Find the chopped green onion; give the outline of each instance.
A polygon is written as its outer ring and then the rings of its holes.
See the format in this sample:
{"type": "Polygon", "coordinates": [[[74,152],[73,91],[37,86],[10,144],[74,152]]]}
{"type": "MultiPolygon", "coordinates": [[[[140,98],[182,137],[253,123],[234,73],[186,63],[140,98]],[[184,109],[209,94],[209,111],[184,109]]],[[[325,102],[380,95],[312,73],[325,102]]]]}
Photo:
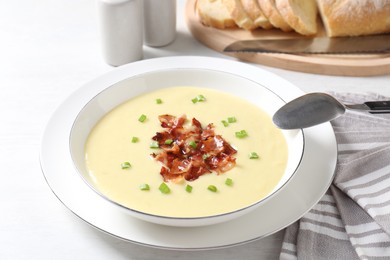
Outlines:
{"type": "Polygon", "coordinates": [[[158,98],[156,100],[156,104],[162,104],[162,99],[158,98]]]}
{"type": "Polygon", "coordinates": [[[206,99],[203,95],[199,95],[197,96],[191,100],[194,104],[198,102],[202,102],[206,100],[206,99]]]}
{"type": "Polygon", "coordinates": [[[146,191],[150,190],[150,186],[149,185],[145,183],[146,184],[142,184],[139,186],[140,190],[146,191]]]}
{"type": "Polygon", "coordinates": [[[150,148],[159,148],[159,144],[158,141],[154,141],[150,143],[150,148]]]}
{"type": "Polygon", "coordinates": [[[211,156],[207,154],[203,154],[202,156],[203,160],[205,160],[209,158],[211,156]]]}
{"type": "Polygon", "coordinates": [[[258,159],[259,157],[259,155],[255,152],[250,152],[249,155],[249,159],[258,159]]]}
{"type": "Polygon", "coordinates": [[[159,190],[162,191],[160,192],[164,194],[168,194],[170,193],[170,189],[167,184],[163,182],[159,187],[159,190]]]}
{"type": "Polygon", "coordinates": [[[121,168],[123,169],[127,169],[131,168],[131,164],[128,162],[124,162],[121,164],[121,168]]]}
{"type": "Polygon", "coordinates": [[[248,136],[247,132],[244,130],[242,130],[238,132],[235,132],[235,136],[238,138],[243,138],[248,136]]]}
{"type": "Polygon", "coordinates": [[[146,120],[147,116],[143,114],[139,117],[138,121],[140,122],[144,122],[146,120]]]}
{"type": "Polygon", "coordinates": [[[199,102],[204,101],[207,99],[202,95],[198,95],[197,98],[199,102]]]}
{"type": "Polygon", "coordinates": [[[207,189],[212,192],[217,192],[217,187],[213,185],[209,185],[207,189]]]}
{"type": "Polygon", "coordinates": [[[137,143],[139,140],[139,138],[134,136],[134,138],[133,136],[131,142],[133,143],[137,143]]]}
{"type": "Polygon", "coordinates": [[[228,117],[228,123],[233,123],[237,122],[237,119],[234,117],[228,117]]]}
{"type": "Polygon", "coordinates": [[[221,121],[224,126],[224,127],[228,127],[229,125],[229,123],[225,120],[223,120],[221,121]]]}
{"type": "Polygon", "coordinates": [[[167,139],[167,141],[166,139],[164,143],[167,145],[169,145],[173,143],[173,140],[171,139],[167,139]]]}
{"type": "Polygon", "coordinates": [[[197,145],[195,141],[191,141],[187,144],[190,146],[195,149],[197,148],[197,145]]]}
{"type": "Polygon", "coordinates": [[[186,185],[185,190],[187,191],[185,192],[191,193],[193,188],[191,185],[186,185]]]}
{"type": "Polygon", "coordinates": [[[225,181],[225,184],[228,186],[232,186],[233,184],[233,180],[231,178],[227,178],[225,181]]]}

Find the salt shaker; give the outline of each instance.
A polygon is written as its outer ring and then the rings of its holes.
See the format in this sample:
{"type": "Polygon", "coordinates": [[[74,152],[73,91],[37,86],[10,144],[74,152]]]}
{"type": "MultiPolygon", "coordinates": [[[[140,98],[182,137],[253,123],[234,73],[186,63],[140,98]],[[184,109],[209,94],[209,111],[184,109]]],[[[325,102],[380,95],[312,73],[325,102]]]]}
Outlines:
{"type": "Polygon", "coordinates": [[[176,0],[144,0],[144,36],[145,44],[149,46],[156,47],[164,46],[169,44],[175,39],[176,35],[176,0]]]}
{"type": "Polygon", "coordinates": [[[118,66],[142,59],[143,55],[143,5],[142,0],[98,0],[98,7],[100,34],[104,59],[109,65],[118,66]]]}

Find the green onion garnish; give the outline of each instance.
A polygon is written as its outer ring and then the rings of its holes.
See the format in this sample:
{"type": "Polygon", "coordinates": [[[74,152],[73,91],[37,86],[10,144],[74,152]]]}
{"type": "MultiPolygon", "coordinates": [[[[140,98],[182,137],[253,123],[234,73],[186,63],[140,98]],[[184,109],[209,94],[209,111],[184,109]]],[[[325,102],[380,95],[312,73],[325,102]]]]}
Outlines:
{"type": "Polygon", "coordinates": [[[143,114],[139,117],[138,121],[140,122],[144,122],[146,120],[147,116],[143,114]]]}
{"type": "Polygon", "coordinates": [[[191,141],[187,144],[190,146],[195,149],[197,148],[197,145],[195,141],[191,141]]]}
{"type": "Polygon", "coordinates": [[[206,99],[203,95],[199,95],[197,96],[198,102],[200,102],[207,100],[206,99]]]}
{"type": "Polygon", "coordinates": [[[231,178],[227,178],[225,181],[225,184],[228,186],[232,186],[233,184],[233,180],[231,178]]]}
{"type": "Polygon", "coordinates": [[[159,143],[156,141],[154,141],[150,143],[150,148],[159,148],[159,143]]]}
{"type": "Polygon", "coordinates": [[[137,143],[139,140],[139,138],[134,136],[134,138],[133,136],[131,142],[133,143],[137,143]]]}
{"type": "Polygon", "coordinates": [[[202,156],[203,160],[205,160],[209,158],[211,156],[207,154],[203,154],[202,156]]]}
{"type": "Polygon", "coordinates": [[[167,145],[169,145],[173,143],[173,140],[171,139],[167,139],[167,141],[166,139],[164,143],[167,145]]]}
{"type": "Polygon", "coordinates": [[[228,123],[233,123],[237,122],[236,118],[234,117],[228,117],[228,123]]]}
{"type": "Polygon", "coordinates": [[[124,162],[121,164],[121,168],[123,169],[127,169],[131,168],[131,164],[128,162],[124,162]]]}
{"type": "Polygon", "coordinates": [[[238,132],[235,132],[235,136],[238,138],[243,138],[248,136],[247,132],[244,130],[242,130],[238,132]]]}
{"type": "Polygon", "coordinates": [[[185,192],[191,193],[193,188],[191,185],[186,185],[185,190],[187,191],[185,192]]]}
{"type": "Polygon", "coordinates": [[[159,187],[159,190],[164,194],[168,194],[170,193],[170,189],[167,184],[163,182],[159,187]]]}
{"type": "Polygon", "coordinates": [[[217,192],[217,187],[213,185],[209,185],[207,189],[212,192],[217,192]]]}
{"type": "Polygon", "coordinates": [[[202,102],[206,100],[206,99],[203,95],[199,95],[197,96],[191,100],[194,104],[198,102],[202,102]]]}
{"type": "Polygon", "coordinates": [[[142,184],[139,186],[140,190],[146,191],[150,190],[150,186],[149,185],[145,183],[146,184],[142,184]]]}
{"type": "Polygon", "coordinates": [[[250,152],[249,155],[249,159],[258,159],[259,157],[259,155],[255,152],[250,152]]]}
{"type": "Polygon", "coordinates": [[[158,98],[156,100],[156,104],[162,104],[162,99],[158,98]]]}
{"type": "Polygon", "coordinates": [[[224,127],[228,127],[229,125],[229,123],[225,120],[223,120],[221,121],[224,126],[224,127]]]}

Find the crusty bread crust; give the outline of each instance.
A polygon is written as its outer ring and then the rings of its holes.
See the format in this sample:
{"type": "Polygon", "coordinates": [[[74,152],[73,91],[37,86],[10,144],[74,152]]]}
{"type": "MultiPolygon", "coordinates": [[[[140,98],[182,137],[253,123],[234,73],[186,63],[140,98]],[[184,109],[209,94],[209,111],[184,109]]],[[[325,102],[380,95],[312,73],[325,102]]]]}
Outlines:
{"type": "Polygon", "coordinates": [[[249,16],[253,21],[256,27],[260,27],[264,29],[269,29],[273,28],[272,24],[269,21],[265,16],[259,6],[257,0],[241,0],[242,5],[244,9],[249,16]]]}
{"type": "Polygon", "coordinates": [[[390,32],[390,1],[386,0],[317,0],[317,3],[328,37],[345,36],[353,36],[375,34],[386,33],[390,32]]]}
{"type": "Polygon", "coordinates": [[[221,29],[237,27],[235,22],[232,18],[230,14],[222,2],[222,0],[197,0],[195,8],[196,12],[197,12],[201,22],[205,25],[221,29]]]}
{"type": "Polygon", "coordinates": [[[287,23],[297,32],[303,35],[315,35],[317,32],[317,8],[315,0],[275,0],[276,6],[279,12],[287,23]]]}
{"type": "Polygon", "coordinates": [[[264,14],[268,19],[274,27],[279,28],[283,31],[288,32],[292,30],[292,29],[283,18],[280,14],[276,7],[275,2],[275,0],[258,0],[258,3],[260,7],[264,14]]]}
{"type": "Polygon", "coordinates": [[[202,23],[206,25],[221,29],[236,27],[252,30],[260,27],[268,29],[271,25],[284,31],[289,31],[294,30],[299,33],[305,35],[314,35],[317,31],[317,18],[321,18],[323,24],[328,37],[370,35],[375,34],[390,33],[390,0],[196,0],[195,9],[202,23]],[[260,19],[259,9],[261,11],[269,25],[260,25],[256,19],[260,19]],[[316,15],[319,10],[320,16],[316,15]]]}

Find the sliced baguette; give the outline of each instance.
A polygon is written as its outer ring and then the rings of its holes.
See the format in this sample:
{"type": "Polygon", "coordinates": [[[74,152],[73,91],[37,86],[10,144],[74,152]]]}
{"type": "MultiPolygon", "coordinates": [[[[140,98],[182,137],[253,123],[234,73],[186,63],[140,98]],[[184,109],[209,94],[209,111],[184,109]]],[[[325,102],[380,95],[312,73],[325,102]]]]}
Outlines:
{"type": "Polygon", "coordinates": [[[303,35],[313,35],[317,33],[317,7],[316,0],[275,0],[276,7],[281,15],[288,24],[297,32],[303,35]]]}
{"type": "Polygon", "coordinates": [[[269,21],[265,16],[262,11],[259,5],[258,4],[257,0],[241,0],[242,5],[244,9],[249,16],[253,21],[256,27],[260,27],[264,29],[269,29],[273,28],[272,24],[269,21]]]}
{"type": "Polygon", "coordinates": [[[377,34],[390,32],[390,0],[317,0],[317,3],[328,37],[345,36],[353,36],[377,34]]]}
{"type": "Polygon", "coordinates": [[[196,5],[196,10],[201,21],[204,25],[214,27],[220,29],[231,28],[236,27],[236,23],[231,16],[230,13],[222,2],[222,0],[197,0],[196,5]]]}
{"type": "Polygon", "coordinates": [[[233,19],[237,25],[237,26],[246,30],[252,30],[256,28],[257,27],[254,22],[249,16],[244,9],[242,5],[241,0],[222,0],[222,4],[223,3],[233,19]]]}
{"type": "Polygon", "coordinates": [[[257,0],[260,7],[264,14],[268,19],[273,26],[277,28],[279,28],[283,31],[287,32],[292,31],[292,28],[291,28],[280,14],[276,7],[275,2],[275,0],[257,0]]]}

